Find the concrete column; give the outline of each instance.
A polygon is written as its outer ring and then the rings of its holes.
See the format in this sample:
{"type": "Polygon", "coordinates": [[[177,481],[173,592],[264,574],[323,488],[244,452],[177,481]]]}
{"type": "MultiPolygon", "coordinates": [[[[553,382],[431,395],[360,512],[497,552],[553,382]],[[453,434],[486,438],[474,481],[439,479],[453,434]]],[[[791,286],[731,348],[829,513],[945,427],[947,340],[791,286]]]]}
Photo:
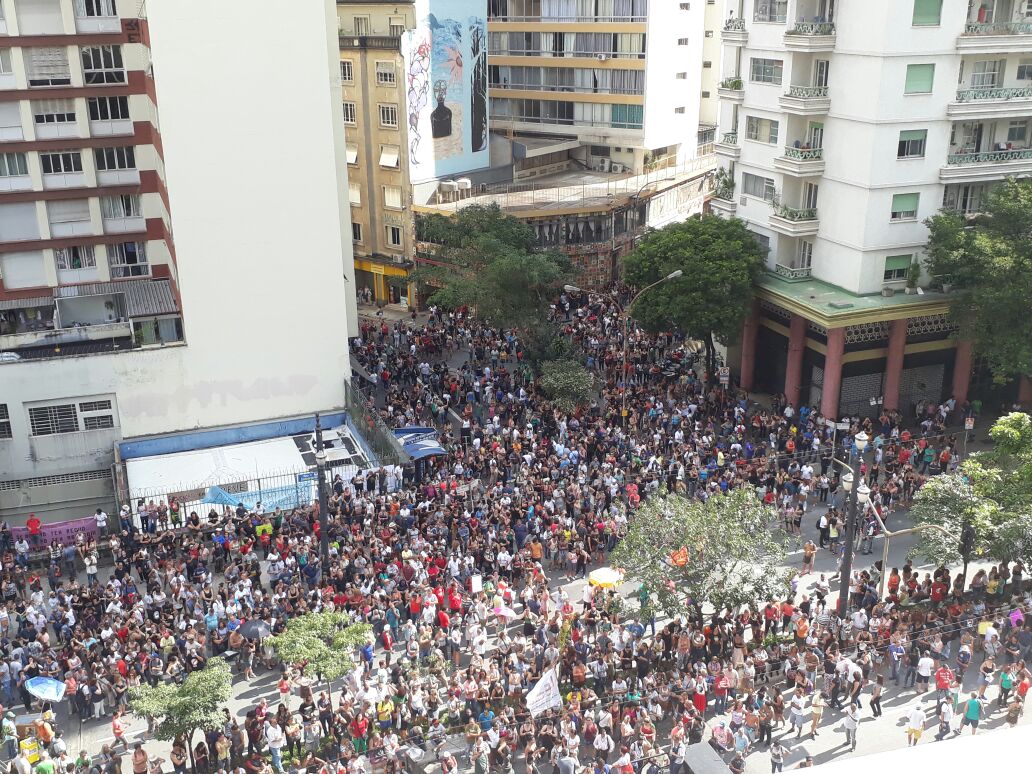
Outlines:
{"type": "Polygon", "coordinates": [[[1020,378],[1018,398],[1018,401],[1021,406],[1027,409],[1032,406],[1032,376],[1024,375],[1020,378]]]}
{"type": "Polygon", "coordinates": [[[845,342],[845,327],[840,327],[827,330],[827,346],[824,369],[822,399],[820,410],[821,415],[828,419],[837,419],[839,415],[839,403],[842,375],[842,370],[845,342]]]}
{"type": "Polygon", "coordinates": [[[743,324],[741,348],[741,356],[739,380],[740,388],[747,392],[751,392],[754,386],[755,359],[757,338],[759,326],[759,302],[754,299],[750,311],[743,324]]]}
{"type": "Polygon", "coordinates": [[[891,320],[887,360],[883,390],[884,410],[899,410],[899,405],[901,380],[904,361],[904,352],[906,343],[907,319],[891,320]]]}
{"type": "Polygon", "coordinates": [[[789,338],[784,391],[787,402],[797,408],[799,407],[803,360],[805,349],[807,320],[799,315],[793,314],[790,321],[790,333],[789,338]]]}
{"type": "Polygon", "coordinates": [[[952,394],[958,404],[963,403],[968,397],[972,367],[972,345],[970,341],[963,340],[957,342],[953,377],[952,394]]]}

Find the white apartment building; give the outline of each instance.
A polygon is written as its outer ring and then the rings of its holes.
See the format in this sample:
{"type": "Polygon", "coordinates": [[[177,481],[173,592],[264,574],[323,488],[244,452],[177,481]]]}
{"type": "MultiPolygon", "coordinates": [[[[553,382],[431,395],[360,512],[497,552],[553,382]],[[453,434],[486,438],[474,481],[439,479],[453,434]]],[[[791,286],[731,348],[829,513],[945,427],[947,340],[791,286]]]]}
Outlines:
{"type": "Polygon", "coordinates": [[[928,232],[922,221],[944,207],[975,213],[987,187],[1009,176],[1032,173],[1032,5],[1028,0],[976,0],[969,4],[939,0],[875,0],[861,4],[819,0],[737,0],[721,31],[723,51],[717,152],[727,175],[711,204],[715,212],[743,219],[769,249],[769,276],[761,283],[760,302],[742,340],[741,384],[785,392],[791,402],[820,404],[824,414],[867,413],[881,405],[908,410],[917,400],[967,396],[971,368],[970,345],[951,341],[941,278],[920,277],[921,294],[906,292],[912,265],[920,263],[928,232]]]}
{"type": "Polygon", "coordinates": [[[333,0],[297,4],[288,14],[259,14],[245,0],[151,0],[145,5],[127,0],[0,0],[0,517],[17,522],[32,510],[45,519],[90,515],[94,506],[111,508],[113,447],[119,439],[277,419],[342,406],[349,369],[347,334],[356,327],[336,16],[333,0]],[[282,57],[252,57],[253,51],[276,49],[282,57]]]}

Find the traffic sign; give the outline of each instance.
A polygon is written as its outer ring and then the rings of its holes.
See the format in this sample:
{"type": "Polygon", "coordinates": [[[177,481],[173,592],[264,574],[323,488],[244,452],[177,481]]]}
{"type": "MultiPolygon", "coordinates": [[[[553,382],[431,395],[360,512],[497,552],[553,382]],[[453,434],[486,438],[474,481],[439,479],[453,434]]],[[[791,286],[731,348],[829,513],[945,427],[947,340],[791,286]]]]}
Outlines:
{"type": "Polygon", "coordinates": [[[303,473],[297,474],[297,480],[300,484],[300,482],[312,481],[317,480],[318,475],[317,471],[310,471],[303,473]]]}
{"type": "Polygon", "coordinates": [[[966,417],[964,421],[964,429],[967,431],[973,430],[975,425],[974,417],[966,417]]]}
{"type": "Polygon", "coordinates": [[[718,368],[718,376],[720,384],[725,387],[729,385],[730,379],[730,368],[726,366],[721,366],[723,367],[718,368]]]}

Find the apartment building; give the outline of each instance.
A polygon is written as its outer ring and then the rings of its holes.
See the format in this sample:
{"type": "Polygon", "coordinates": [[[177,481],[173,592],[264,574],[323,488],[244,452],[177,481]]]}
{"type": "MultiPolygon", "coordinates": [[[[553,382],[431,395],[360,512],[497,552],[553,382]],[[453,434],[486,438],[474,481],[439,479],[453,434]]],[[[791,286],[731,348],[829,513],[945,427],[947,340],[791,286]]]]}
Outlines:
{"type": "Polygon", "coordinates": [[[739,0],[723,25],[719,121],[717,150],[722,166],[712,210],[744,219],[768,250],[768,274],[760,283],[758,304],[743,334],[740,381],[744,387],[784,392],[792,403],[819,404],[825,416],[872,413],[881,406],[909,411],[919,400],[965,399],[973,372],[971,344],[955,341],[947,315],[949,278],[929,277],[920,265],[928,231],[922,222],[943,207],[976,213],[986,188],[1008,176],[1032,173],[1032,5],[1024,0],[986,0],[969,4],[926,0],[877,0],[859,5],[829,0],[739,0]]]}
{"type": "Polygon", "coordinates": [[[405,65],[401,50],[402,36],[415,27],[414,2],[337,0],[341,76],[353,247],[358,295],[378,303],[415,304],[414,289],[407,281],[414,249],[409,166],[405,65]]]}
{"type": "Polygon", "coordinates": [[[246,0],[151,0],[146,5],[119,0],[0,0],[0,517],[17,523],[31,510],[46,519],[88,515],[94,507],[112,508],[114,445],[119,439],[266,421],[342,406],[349,369],[347,336],[357,325],[353,274],[335,8],[331,1],[300,4],[285,15],[257,14],[246,0]],[[255,50],[277,50],[278,57],[253,57],[255,50]]]}

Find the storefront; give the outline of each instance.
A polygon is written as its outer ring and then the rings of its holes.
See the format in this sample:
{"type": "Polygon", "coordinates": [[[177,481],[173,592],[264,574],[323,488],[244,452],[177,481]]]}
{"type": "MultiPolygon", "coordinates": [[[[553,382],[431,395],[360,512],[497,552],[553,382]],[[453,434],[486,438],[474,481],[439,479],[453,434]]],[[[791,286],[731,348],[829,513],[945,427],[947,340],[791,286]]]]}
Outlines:
{"type": "Polygon", "coordinates": [[[357,289],[359,301],[363,303],[374,303],[395,304],[407,307],[414,302],[415,286],[408,279],[410,269],[408,265],[385,261],[375,258],[359,258],[354,259],[357,289]]]}

